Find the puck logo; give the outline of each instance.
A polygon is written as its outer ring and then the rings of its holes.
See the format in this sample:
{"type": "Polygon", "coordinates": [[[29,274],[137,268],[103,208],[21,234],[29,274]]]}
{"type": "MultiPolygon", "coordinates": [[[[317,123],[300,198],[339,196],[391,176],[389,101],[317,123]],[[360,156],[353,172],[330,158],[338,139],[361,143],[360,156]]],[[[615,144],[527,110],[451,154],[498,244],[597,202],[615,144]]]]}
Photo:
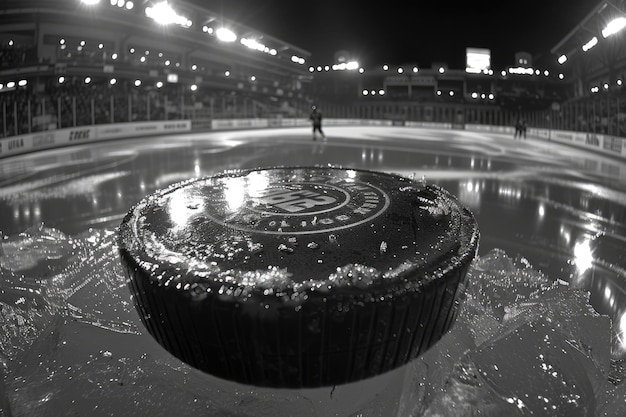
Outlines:
{"type": "MultiPolygon", "coordinates": [[[[279,188],[273,189],[257,198],[256,202],[267,210],[275,211],[277,214],[281,213],[297,215],[298,214],[309,214],[330,208],[331,209],[336,206],[341,197],[329,194],[329,190],[308,189],[300,188],[301,184],[295,184],[296,189],[284,188],[279,188]]],[[[346,193],[345,198],[350,198],[346,193]]]]}
{"type": "Polygon", "coordinates": [[[314,177],[308,181],[272,183],[261,189],[240,182],[237,191],[233,192],[227,179],[225,183],[217,184],[206,184],[202,191],[204,195],[204,215],[214,222],[234,229],[265,234],[311,234],[329,232],[353,227],[372,220],[384,212],[390,204],[389,196],[381,189],[370,184],[349,179],[322,177],[314,177]]]}

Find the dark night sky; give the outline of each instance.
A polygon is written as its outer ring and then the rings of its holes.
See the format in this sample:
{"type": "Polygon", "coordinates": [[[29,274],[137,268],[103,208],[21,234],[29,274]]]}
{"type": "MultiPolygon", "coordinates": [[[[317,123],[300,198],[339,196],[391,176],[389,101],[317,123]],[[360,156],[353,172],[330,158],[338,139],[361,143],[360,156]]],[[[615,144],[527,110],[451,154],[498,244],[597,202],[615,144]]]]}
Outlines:
{"type": "Polygon", "coordinates": [[[311,1],[289,0],[189,0],[224,16],[309,51],[313,54],[308,64],[331,64],[334,52],[343,49],[354,53],[364,67],[385,63],[392,64],[415,63],[422,67],[428,67],[434,62],[447,62],[452,69],[465,68],[465,47],[471,47],[491,49],[492,68],[499,70],[514,63],[515,51],[528,51],[534,56],[545,55],[565,36],[598,4],[600,0],[585,0],[467,1],[419,1],[379,0],[375,2],[363,0],[323,0],[311,1]]]}

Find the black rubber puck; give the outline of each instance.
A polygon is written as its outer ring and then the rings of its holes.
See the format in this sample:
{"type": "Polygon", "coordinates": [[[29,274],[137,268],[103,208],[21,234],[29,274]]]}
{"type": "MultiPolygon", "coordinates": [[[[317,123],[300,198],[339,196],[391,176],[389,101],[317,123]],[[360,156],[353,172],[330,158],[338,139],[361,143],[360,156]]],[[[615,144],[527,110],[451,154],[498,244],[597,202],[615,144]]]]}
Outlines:
{"type": "Polygon", "coordinates": [[[381,374],[411,361],[440,339],[453,325],[462,297],[467,269],[478,248],[479,230],[473,215],[445,190],[399,176],[363,170],[309,167],[282,167],[235,171],[179,183],[145,198],[129,211],[119,227],[118,246],[136,307],[147,330],[166,350],[192,366],[221,378],[254,385],[292,388],[337,385],[381,374]]]}

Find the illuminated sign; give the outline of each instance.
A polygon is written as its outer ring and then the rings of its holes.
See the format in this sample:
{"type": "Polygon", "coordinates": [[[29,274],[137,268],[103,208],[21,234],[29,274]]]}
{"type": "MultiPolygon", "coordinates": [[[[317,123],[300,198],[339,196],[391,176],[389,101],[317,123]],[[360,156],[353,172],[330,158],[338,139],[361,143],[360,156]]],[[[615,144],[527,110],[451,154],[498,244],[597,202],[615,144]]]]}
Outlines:
{"type": "Polygon", "coordinates": [[[488,72],[491,67],[491,53],[489,49],[477,48],[472,48],[468,47],[466,50],[466,71],[471,73],[475,73],[488,72]]]}

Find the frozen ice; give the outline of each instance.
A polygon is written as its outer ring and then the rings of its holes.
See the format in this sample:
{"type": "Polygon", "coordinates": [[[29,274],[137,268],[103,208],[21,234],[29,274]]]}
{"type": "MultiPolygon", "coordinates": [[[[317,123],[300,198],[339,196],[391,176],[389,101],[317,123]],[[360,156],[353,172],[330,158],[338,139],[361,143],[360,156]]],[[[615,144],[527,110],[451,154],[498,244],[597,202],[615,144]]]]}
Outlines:
{"type": "Polygon", "coordinates": [[[357,383],[311,390],[276,390],[251,387],[220,380],[184,365],[161,348],[143,328],[134,309],[118,258],[114,230],[91,230],[75,237],[42,225],[0,241],[0,416],[58,415],[63,416],[86,415],[94,416],[129,415],[137,416],[206,415],[235,416],[470,416],[479,415],[626,416],[625,365],[611,358],[611,321],[590,308],[588,293],[535,270],[524,258],[513,259],[501,250],[494,250],[475,260],[470,269],[465,299],[456,324],[451,332],[425,354],[399,370],[357,383]]]}
{"type": "Polygon", "coordinates": [[[437,346],[409,365],[413,369],[406,374],[399,415],[404,416],[544,415],[549,416],[617,416],[626,414],[626,404],[620,395],[625,387],[611,383],[611,323],[608,317],[597,314],[589,305],[587,292],[570,288],[565,282],[550,280],[523,260],[515,261],[500,250],[494,250],[475,261],[471,269],[465,302],[455,327],[437,346]]]}

